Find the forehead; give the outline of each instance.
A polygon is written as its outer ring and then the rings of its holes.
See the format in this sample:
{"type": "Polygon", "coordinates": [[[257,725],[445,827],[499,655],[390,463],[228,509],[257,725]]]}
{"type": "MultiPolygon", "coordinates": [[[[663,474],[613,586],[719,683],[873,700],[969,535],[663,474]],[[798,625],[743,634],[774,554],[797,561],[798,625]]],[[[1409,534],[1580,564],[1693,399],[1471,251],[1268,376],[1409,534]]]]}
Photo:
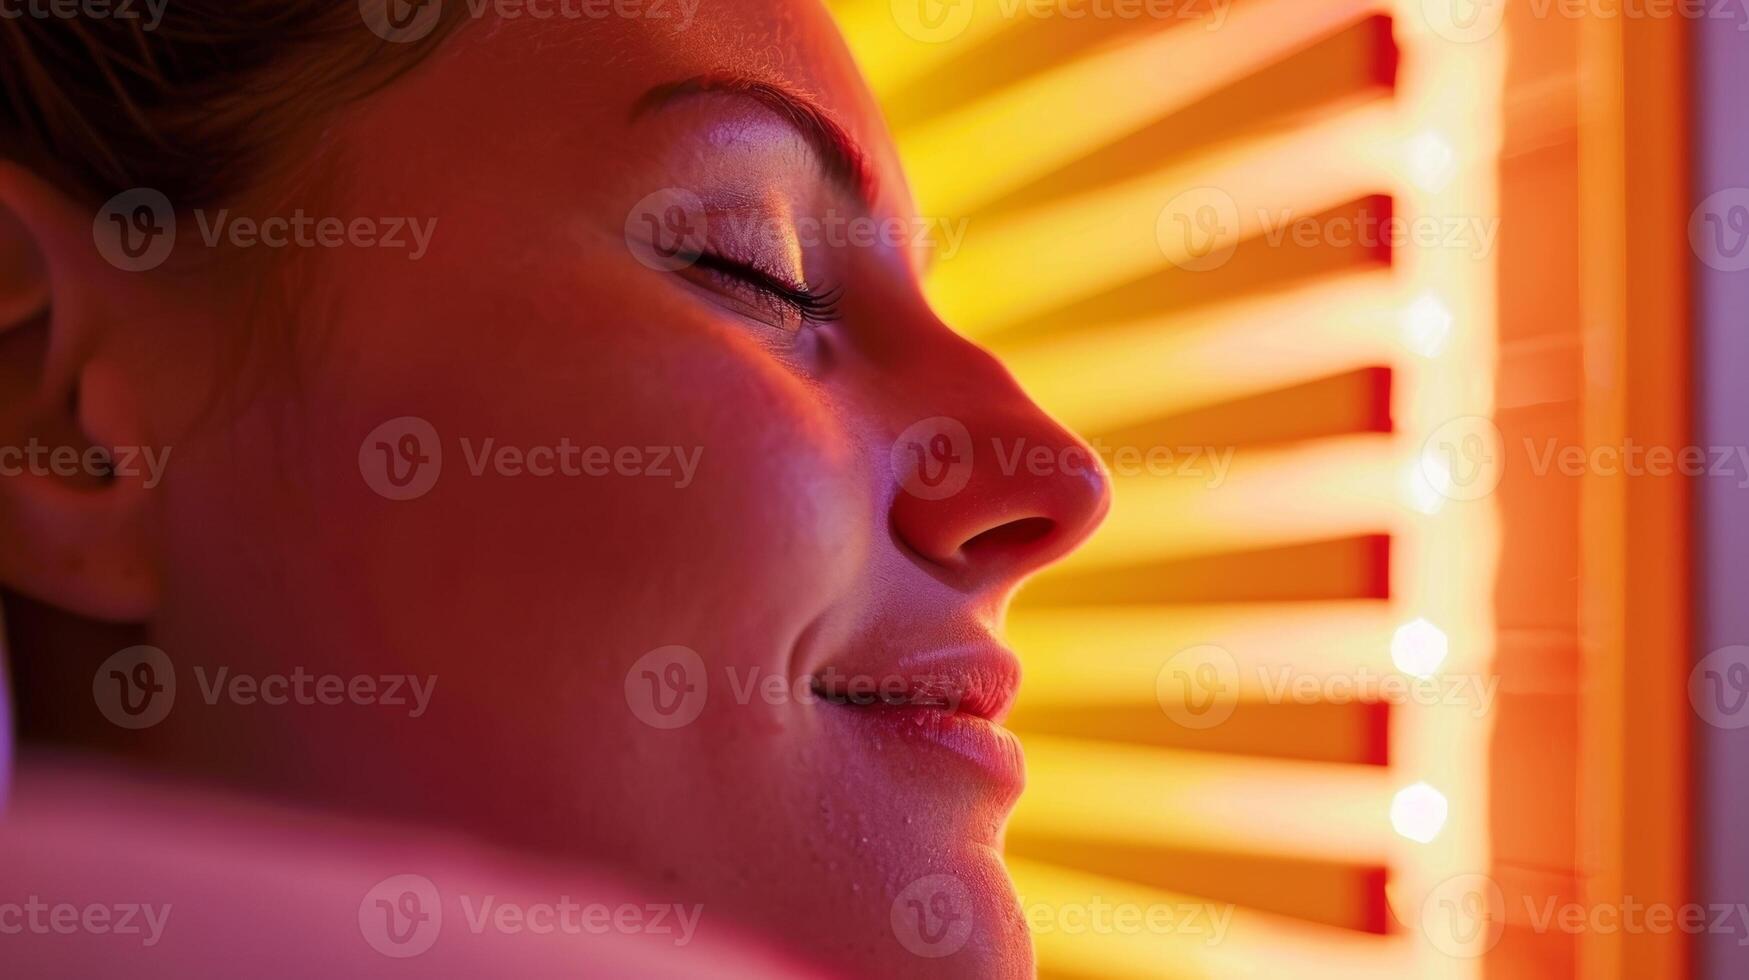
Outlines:
{"type": "Polygon", "coordinates": [[[880,209],[909,213],[909,198],[885,124],[829,14],[816,0],[465,0],[452,36],[434,58],[400,86],[390,118],[375,121],[414,139],[403,127],[421,126],[454,136],[458,153],[482,147],[501,161],[533,162],[529,154],[593,155],[623,153],[629,162],[638,155],[634,111],[651,90],[699,76],[733,74],[768,80],[813,101],[860,146],[883,196],[880,209]]]}

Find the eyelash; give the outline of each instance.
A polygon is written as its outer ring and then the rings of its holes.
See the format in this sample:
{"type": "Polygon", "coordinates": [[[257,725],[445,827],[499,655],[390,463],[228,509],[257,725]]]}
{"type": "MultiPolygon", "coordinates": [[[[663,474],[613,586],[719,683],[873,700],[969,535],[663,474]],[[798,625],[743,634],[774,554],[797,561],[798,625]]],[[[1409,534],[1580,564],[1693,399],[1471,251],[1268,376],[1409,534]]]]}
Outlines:
{"type": "Polygon", "coordinates": [[[717,253],[705,251],[696,254],[694,263],[697,267],[732,277],[793,308],[805,322],[816,324],[834,321],[840,317],[839,303],[844,290],[840,287],[813,287],[807,284],[790,283],[751,265],[731,259],[717,253]]]}

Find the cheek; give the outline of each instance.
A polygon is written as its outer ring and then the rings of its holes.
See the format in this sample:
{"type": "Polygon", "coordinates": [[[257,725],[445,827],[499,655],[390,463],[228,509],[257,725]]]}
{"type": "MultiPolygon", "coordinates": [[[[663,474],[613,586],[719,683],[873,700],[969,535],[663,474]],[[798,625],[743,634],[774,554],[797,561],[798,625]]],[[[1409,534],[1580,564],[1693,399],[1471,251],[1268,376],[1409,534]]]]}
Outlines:
{"type": "MultiPolygon", "coordinates": [[[[568,283],[588,294],[484,294],[458,279],[440,296],[383,288],[380,308],[361,307],[335,326],[321,364],[301,378],[297,402],[269,402],[226,441],[249,449],[253,463],[227,455],[197,485],[248,489],[218,495],[244,504],[229,520],[274,530],[286,555],[271,593],[326,612],[309,641],[336,649],[417,650],[425,662],[464,681],[481,710],[509,708],[527,722],[535,694],[561,684],[579,696],[624,703],[618,688],[633,661],[655,647],[685,644],[713,664],[780,667],[796,635],[851,590],[883,523],[874,511],[865,464],[815,390],[763,347],[755,328],[708,316],[695,303],[650,297],[652,282],[628,277],[625,282],[568,283]],[[399,438],[378,454],[365,444],[384,423],[407,415],[423,419],[441,452],[440,473],[427,492],[410,500],[387,500],[372,467],[395,464],[399,438]],[[630,311],[611,325],[577,310],[630,311]]],[[[190,500],[183,518],[212,520],[217,499],[190,500]]]]}

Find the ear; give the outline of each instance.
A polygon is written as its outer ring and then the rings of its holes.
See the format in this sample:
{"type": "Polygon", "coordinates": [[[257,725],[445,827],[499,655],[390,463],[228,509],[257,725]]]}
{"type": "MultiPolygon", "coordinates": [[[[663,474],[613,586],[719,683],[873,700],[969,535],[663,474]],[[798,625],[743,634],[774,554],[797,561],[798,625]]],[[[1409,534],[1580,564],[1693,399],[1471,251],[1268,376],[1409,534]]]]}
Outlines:
{"type": "Polygon", "coordinates": [[[147,546],[149,506],[163,467],[144,465],[144,448],[162,463],[168,448],[153,446],[137,408],[142,391],[115,355],[117,332],[150,318],[148,276],[126,271],[105,260],[94,232],[94,213],[19,166],[0,160],[0,584],[80,616],[113,621],[142,621],[154,614],[158,591],[156,556],[147,546]]]}

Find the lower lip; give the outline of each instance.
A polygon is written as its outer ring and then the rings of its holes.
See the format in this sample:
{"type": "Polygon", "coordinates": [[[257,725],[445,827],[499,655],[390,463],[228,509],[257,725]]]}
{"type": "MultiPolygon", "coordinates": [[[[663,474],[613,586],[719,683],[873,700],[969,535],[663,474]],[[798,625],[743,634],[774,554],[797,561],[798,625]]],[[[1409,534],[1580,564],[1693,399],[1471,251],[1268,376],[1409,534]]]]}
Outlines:
{"type": "Polygon", "coordinates": [[[1019,741],[1011,732],[991,720],[975,715],[924,706],[877,704],[836,706],[866,730],[878,737],[917,747],[937,757],[945,756],[950,763],[971,768],[1012,798],[1017,798],[1025,783],[1024,757],[1019,741]]]}

